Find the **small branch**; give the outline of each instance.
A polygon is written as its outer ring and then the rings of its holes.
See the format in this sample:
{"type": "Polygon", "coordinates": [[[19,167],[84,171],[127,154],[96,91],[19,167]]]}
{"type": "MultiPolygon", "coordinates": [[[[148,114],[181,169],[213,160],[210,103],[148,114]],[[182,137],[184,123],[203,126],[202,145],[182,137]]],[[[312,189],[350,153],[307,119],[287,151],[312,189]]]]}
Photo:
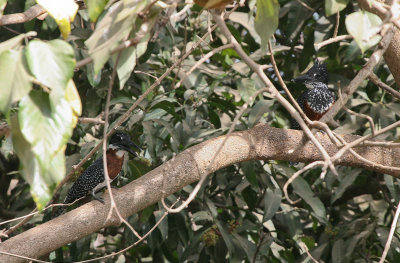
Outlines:
{"type": "Polygon", "coordinates": [[[352,39],[353,37],[350,35],[342,35],[340,36],[333,37],[331,38],[326,40],[319,43],[315,43],[314,46],[315,49],[318,50],[323,47],[329,44],[330,44],[344,40],[348,39],[352,39]]]}
{"type": "Polygon", "coordinates": [[[90,123],[99,124],[103,124],[105,123],[103,119],[102,121],[102,118],[97,118],[99,117],[93,118],[81,117],[78,119],[80,123],[90,123]]]}
{"type": "Polygon", "coordinates": [[[285,197],[288,201],[289,203],[293,205],[299,202],[301,199],[294,201],[289,197],[288,192],[287,190],[289,185],[300,175],[306,171],[317,166],[324,166],[324,162],[322,161],[316,161],[307,165],[292,175],[285,184],[283,188],[283,190],[285,197]]]}
{"type": "MultiPolygon", "coordinates": [[[[112,216],[112,212],[114,211],[117,213],[119,220],[125,224],[132,232],[135,235],[140,239],[141,237],[129,223],[129,222],[124,219],[120,213],[113,196],[108,172],[107,159],[107,141],[103,139],[103,145],[102,143],[103,151],[103,167],[105,180],[110,200],[110,207],[108,215],[106,221],[110,220],[112,216]]],[[[114,66],[111,78],[109,84],[106,103],[105,108],[104,118],[105,118],[104,124],[103,137],[107,136],[108,127],[109,113],[109,107],[111,99],[112,91],[117,72],[117,69],[121,53],[120,51],[117,55],[114,66]]]]}
{"type": "Polygon", "coordinates": [[[175,89],[179,88],[182,82],[197,68],[208,59],[214,55],[214,54],[218,53],[224,49],[233,48],[233,44],[227,44],[214,49],[213,49],[205,55],[198,61],[194,64],[179,82],[175,85],[173,89],[175,89]]]}
{"type": "Polygon", "coordinates": [[[379,79],[377,75],[372,72],[371,73],[368,77],[374,84],[383,89],[397,99],[400,99],[400,92],[397,91],[386,84],[379,79]]]}
{"type": "MultiPolygon", "coordinates": [[[[97,261],[115,256],[123,253],[129,250],[137,245],[147,238],[159,225],[165,218],[169,213],[166,211],[151,229],[137,241],[133,244],[119,251],[106,256],[96,258],[88,260],[81,261],[78,263],[85,263],[90,262],[97,261]]],[[[171,209],[174,205],[175,207],[176,203],[180,200],[179,198],[168,208],[171,209]]]]}
{"type": "MultiPolygon", "coordinates": [[[[373,120],[370,116],[363,114],[355,112],[351,110],[344,105],[343,108],[343,109],[349,113],[362,118],[367,119],[367,120],[370,124],[371,130],[372,135],[375,136],[374,134],[375,132],[375,126],[373,120]]],[[[343,100],[341,92],[341,91],[340,87],[338,90],[339,100],[341,101],[343,100]]]]}
{"type": "Polygon", "coordinates": [[[340,20],[340,12],[337,12],[336,15],[336,21],[334,31],[332,38],[336,38],[337,36],[339,26],[340,20]]]}
{"type": "Polygon", "coordinates": [[[300,0],[296,0],[298,3],[307,9],[312,12],[315,12],[315,10],[302,1],[300,0]]]}
{"type": "Polygon", "coordinates": [[[387,241],[386,242],[384,250],[379,262],[380,263],[384,263],[385,259],[390,248],[390,245],[396,228],[400,213],[400,201],[397,206],[396,212],[394,217],[392,223],[388,237],[387,241]]]}
{"type": "Polygon", "coordinates": [[[27,22],[47,12],[39,5],[37,4],[24,11],[26,12],[21,13],[17,13],[6,15],[0,16],[0,26],[8,25],[13,24],[18,24],[27,22]]]}

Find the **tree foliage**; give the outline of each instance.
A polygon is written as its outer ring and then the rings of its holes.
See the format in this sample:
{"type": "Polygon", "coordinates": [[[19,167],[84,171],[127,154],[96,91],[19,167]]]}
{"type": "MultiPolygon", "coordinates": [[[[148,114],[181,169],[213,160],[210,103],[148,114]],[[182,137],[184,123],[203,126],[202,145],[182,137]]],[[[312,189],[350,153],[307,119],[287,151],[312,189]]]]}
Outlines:
{"type": "MultiPolygon", "coordinates": [[[[116,75],[109,105],[109,131],[118,126],[130,134],[133,140],[144,149],[140,157],[129,161],[117,183],[121,187],[149,172],[192,146],[227,133],[229,129],[246,130],[262,122],[282,130],[290,127],[291,114],[273,92],[256,93],[267,86],[213,20],[213,12],[193,3],[140,0],[108,1],[85,1],[86,6],[77,12],[72,2],[54,7],[47,1],[37,1],[50,15],[10,25],[5,23],[7,16],[28,10],[37,3],[31,1],[9,0],[0,21],[0,83],[2,93],[0,97],[0,189],[0,217],[3,221],[27,214],[36,207],[41,211],[51,201],[60,202],[68,189],[68,184],[58,191],[57,186],[66,176],[71,183],[81,170],[72,167],[93,150],[103,136],[104,115],[106,111],[108,90],[116,75]]],[[[206,178],[195,198],[187,208],[178,213],[170,213],[145,240],[132,248],[107,260],[111,262],[165,262],[311,262],[313,258],[319,262],[375,262],[381,257],[400,195],[399,181],[395,177],[360,168],[336,166],[338,176],[331,169],[321,178],[322,167],[309,169],[290,184],[288,196],[284,196],[284,185],[294,173],[305,166],[281,160],[249,160],[218,170],[206,178]],[[299,200],[293,203],[288,197],[299,200]]],[[[253,62],[263,65],[264,72],[283,96],[288,99],[273,68],[268,46],[269,39],[279,73],[296,99],[306,88],[289,81],[311,66],[316,59],[323,60],[329,71],[329,86],[338,94],[347,86],[364,66],[388,30],[378,16],[361,9],[357,3],[350,1],[251,0],[242,5],[228,6],[226,20],[230,32],[253,62]],[[348,34],[352,35],[319,48],[314,45],[330,38],[348,34]]],[[[338,134],[368,135],[399,120],[400,110],[397,94],[379,87],[371,81],[364,81],[351,96],[345,106],[358,114],[341,111],[334,117],[340,126],[333,130],[338,134]]],[[[91,259],[121,250],[138,240],[127,225],[103,229],[51,253],[42,259],[54,262],[67,262],[91,259]]],[[[141,236],[147,233],[165,213],[161,201],[126,219],[141,236]]],[[[386,62],[382,61],[373,69],[379,80],[392,87],[397,85],[386,62]]],[[[400,260],[398,233],[396,231],[386,261],[393,262],[400,260]]],[[[170,205],[179,197],[186,201],[196,185],[189,185],[165,199],[170,205]]],[[[44,211],[16,231],[8,233],[10,237],[42,223],[44,211]]],[[[398,128],[378,136],[379,141],[397,142],[398,128]]],[[[103,154],[98,150],[83,168],[103,154]]],[[[221,0],[206,4],[199,2],[203,6],[220,6],[221,0]]],[[[16,222],[0,226],[8,231],[16,222]]]]}

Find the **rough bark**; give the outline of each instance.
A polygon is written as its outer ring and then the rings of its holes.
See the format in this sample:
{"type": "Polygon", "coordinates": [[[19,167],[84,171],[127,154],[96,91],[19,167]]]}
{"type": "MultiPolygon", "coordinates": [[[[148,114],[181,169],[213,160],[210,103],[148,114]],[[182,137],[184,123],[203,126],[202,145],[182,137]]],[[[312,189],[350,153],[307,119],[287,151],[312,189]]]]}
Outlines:
{"type": "MultiPolygon", "coordinates": [[[[122,215],[126,217],[133,214],[171,194],[190,184],[199,180],[201,176],[233,164],[248,160],[285,160],[309,162],[321,159],[321,153],[307,140],[302,131],[273,128],[266,125],[259,125],[251,129],[231,134],[219,154],[215,156],[217,150],[224,140],[225,136],[211,139],[186,150],[167,162],[136,180],[117,190],[113,190],[115,200],[122,215]],[[214,159],[210,170],[206,169],[214,159]]],[[[107,226],[120,224],[115,214],[110,221],[105,222],[110,206],[108,195],[105,195],[105,205],[95,201],[90,202],[61,216],[11,238],[0,244],[0,251],[36,258],[46,254],[66,244],[80,239],[107,226]]],[[[382,165],[400,167],[399,148],[371,147],[355,148],[358,153],[367,159],[382,165]]],[[[390,174],[400,178],[400,173],[363,164],[348,152],[336,163],[340,165],[356,166],[375,171],[390,174]]],[[[332,144],[326,135],[319,133],[318,138],[331,157],[339,149],[332,144]]],[[[0,262],[19,262],[24,261],[16,257],[0,254],[0,262]]],[[[359,138],[358,136],[346,135],[345,140],[349,142],[359,138]]]]}

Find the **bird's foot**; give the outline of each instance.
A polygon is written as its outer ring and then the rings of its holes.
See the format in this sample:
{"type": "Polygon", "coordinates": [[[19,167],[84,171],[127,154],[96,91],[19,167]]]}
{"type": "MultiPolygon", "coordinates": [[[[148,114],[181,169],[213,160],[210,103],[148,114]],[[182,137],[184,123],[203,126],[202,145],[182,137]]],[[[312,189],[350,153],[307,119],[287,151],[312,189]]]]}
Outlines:
{"type": "Polygon", "coordinates": [[[100,197],[95,196],[97,195],[92,195],[94,200],[96,200],[100,202],[104,205],[105,204],[104,200],[100,197]]]}

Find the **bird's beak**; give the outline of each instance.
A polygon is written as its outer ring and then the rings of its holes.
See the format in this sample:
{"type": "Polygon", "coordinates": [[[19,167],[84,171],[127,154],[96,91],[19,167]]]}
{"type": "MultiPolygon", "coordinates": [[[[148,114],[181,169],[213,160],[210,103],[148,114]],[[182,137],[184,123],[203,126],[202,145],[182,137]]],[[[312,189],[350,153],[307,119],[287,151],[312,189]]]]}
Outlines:
{"type": "Polygon", "coordinates": [[[140,150],[138,151],[142,151],[142,149],[134,143],[132,141],[128,140],[123,142],[125,143],[122,146],[123,149],[135,156],[138,156],[135,151],[132,150],[132,148],[133,146],[137,148],[138,149],[140,150]]]}
{"type": "Polygon", "coordinates": [[[311,80],[311,77],[309,75],[305,74],[300,76],[299,76],[293,79],[292,78],[292,82],[299,83],[306,83],[306,82],[311,80]]]}

